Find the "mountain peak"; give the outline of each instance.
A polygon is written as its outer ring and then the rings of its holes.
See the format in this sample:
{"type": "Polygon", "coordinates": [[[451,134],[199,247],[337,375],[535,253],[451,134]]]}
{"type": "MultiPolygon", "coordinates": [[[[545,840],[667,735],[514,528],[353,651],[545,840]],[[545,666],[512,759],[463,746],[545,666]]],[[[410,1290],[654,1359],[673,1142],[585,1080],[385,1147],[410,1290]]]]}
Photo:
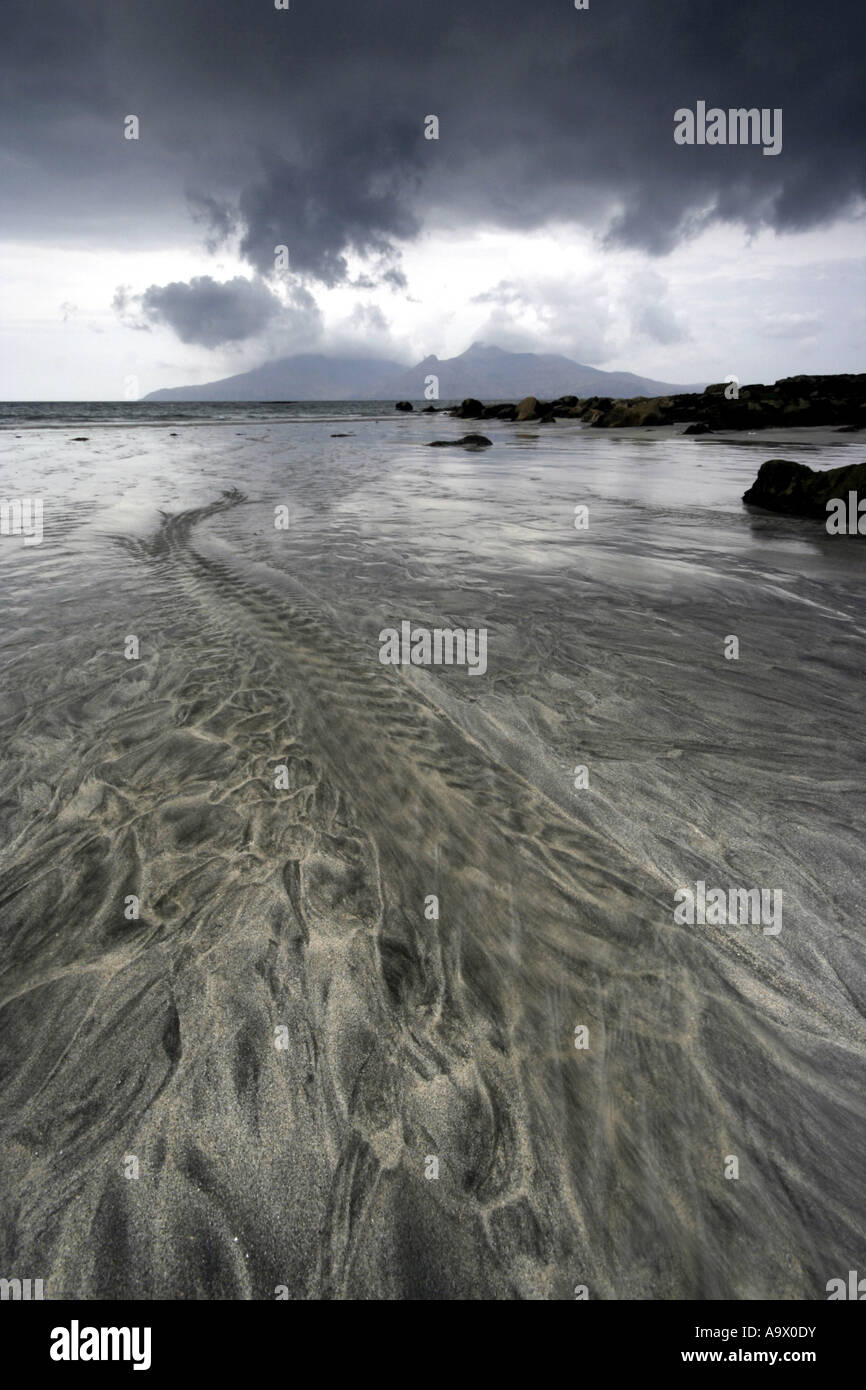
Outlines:
{"type": "Polygon", "coordinates": [[[464,359],[471,356],[484,356],[488,357],[505,355],[502,349],[492,345],[487,344],[482,341],[474,341],[466,351],[461,355],[464,359]]]}

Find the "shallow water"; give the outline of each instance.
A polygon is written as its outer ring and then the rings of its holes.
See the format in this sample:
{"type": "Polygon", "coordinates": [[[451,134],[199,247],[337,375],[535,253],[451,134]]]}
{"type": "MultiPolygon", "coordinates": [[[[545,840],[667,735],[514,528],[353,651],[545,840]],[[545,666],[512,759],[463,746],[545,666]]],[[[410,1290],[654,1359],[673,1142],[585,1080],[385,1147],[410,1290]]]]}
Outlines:
{"type": "Polygon", "coordinates": [[[478,454],[424,445],[465,431],[461,421],[385,418],[345,407],[289,421],[239,414],[219,424],[19,421],[0,433],[0,495],[44,498],[44,543],[0,535],[3,876],[0,1017],[2,1212],[0,1259],[6,1276],[44,1278],[48,1297],[323,1298],[570,1298],[579,1284],[594,1298],[824,1298],[826,1281],[866,1264],[862,1211],[864,1008],[862,887],[866,545],[827,536],[820,525],[747,511],[739,500],[764,458],[780,455],[827,467],[860,460],[856,442],[641,438],[559,426],[483,424],[494,446],[478,454]],[[487,672],[381,665],[378,632],[401,623],[488,629],[487,672]],[[782,890],[783,930],[675,923],[674,893],[696,884],[782,890]],[[274,529],[275,506],[289,506],[289,530],[274,529]],[[589,506],[589,529],[574,529],[577,505],[589,506]],[[140,639],[139,660],[123,658],[128,635],[140,639]],[[124,919],[128,896],[140,899],[140,919],[124,919]],[[728,636],[739,637],[739,660],[723,656],[728,636]]]}

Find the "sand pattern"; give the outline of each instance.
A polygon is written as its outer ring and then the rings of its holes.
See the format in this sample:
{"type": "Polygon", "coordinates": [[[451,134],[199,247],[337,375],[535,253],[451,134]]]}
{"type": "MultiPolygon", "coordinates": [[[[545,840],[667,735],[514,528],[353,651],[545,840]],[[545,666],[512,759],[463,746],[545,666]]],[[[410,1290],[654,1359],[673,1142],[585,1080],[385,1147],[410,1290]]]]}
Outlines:
{"type": "MultiPolygon", "coordinates": [[[[0,1009],[1,1251],[4,1268],[45,1278],[50,1297],[177,1298],[570,1298],[579,1284],[594,1298],[821,1298],[826,1280],[866,1260],[860,1215],[864,1044],[857,813],[862,802],[862,740],[851,749],[863,640],[834,578],[799,575],[795,591],[778,568],[759,586],[751,549],[721,578],[706,558],[659,536],[659,513],[641,512],[625,547],[600,539],[561,563],[525,491],[505,498],[488,462],[434,463],[406,449],[397,470],[372,453],[362,479],[348,454],[329,473],[293,454],[288,476],[306,522],[287,553],[263,529],[276,498],[275,450],[221,439],[195,505],[171,505],[134,535],[94,521],[87,506],[56,536],[31,600],[23,594],[4,649],[4,810],[12,831],[2,855],[0,1009]],[[489,678],[382,667],[374,634],[390,615],[488,622],[499,643],[489,678]],[[782,885],[787,918],[780,942],[756,930],[674,925],[674,887],[695,880],[782,885]],[[708,675],[709,652],[735,611],[743,638],[763,641],[761,663],[708,675]],[[453,530],[428,548],[411,542],[440,491],[453,502],[453,530]],[[471,489],[502,498],[489,531],[471,489]],[[589,763],[595,791],[574,792],[573,763],[589,763]],[[142,660],[123,660],[122,634],[142,633],[142,660]],[[503,516],[512,530],[510,562],[499,553],[503,516]],[[739,1156],[741,1178],[724,1180],[728,1154],[739,1156]],[[129,894],[141,901],[138,920],[123,917],[129,894]],[[267,469],[241,484],[264,452],[267,469]],[[474,533],[459,515],[476,506],[474,533]]],[[[674,512],[666,524],[684,539],[695,521],[674,512]]]]}

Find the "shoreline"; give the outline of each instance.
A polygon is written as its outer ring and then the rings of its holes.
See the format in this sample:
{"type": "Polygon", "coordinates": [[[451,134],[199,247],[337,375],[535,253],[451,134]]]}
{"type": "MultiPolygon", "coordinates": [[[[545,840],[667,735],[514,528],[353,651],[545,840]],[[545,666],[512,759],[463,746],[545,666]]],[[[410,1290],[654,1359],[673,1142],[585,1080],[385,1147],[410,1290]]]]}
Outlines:
{"type": "MultiPolygon", "coordinates": [[[[834,425],[766,425],[747,430],[733,428],[714,430],[704,434],[688,434],[682,423],[655,425],[626,425],[606,427],[601,434],[593,430],[593,438],[608,436],[617,439],[640,439],[665,442],[676,439],[741,445],[751,440],[834,447],[847,443],[839,434],[849,434],[852,445],[861,442],[858,431],[849,431],[834,425]]],[[[93,430],[153,429],[174,430],[187,426],[216,428],[241,424],[271,425],[292,424],[386,423],[396,420],[394,414],[367,415],[298,415],[256,418],[242,415],[230,418],[137,419],[130,417],[118,420],[107,420],[89,417],[61,420],[0,421],[0,434],[18,434],[46,431],[58,433],[84,425],[93,430]]],[[[575,418],[560,417],[550,423],[559,437],[568,430],[578,436],[593,427],[575,418]]],[[[497,425],[515,425],[531,428],[535,435],[542,420],[505,421],[492,417],[484,421],[485,428],[497,425]]],[[[461,420],[448,406],[436,411],[438,417],[461,420]]],[[[423,422],[433,423],[433,416],[423,415],[423,422]]],[[[422,412],[415,412],[415,418],[422,419],[422,412]]]]}

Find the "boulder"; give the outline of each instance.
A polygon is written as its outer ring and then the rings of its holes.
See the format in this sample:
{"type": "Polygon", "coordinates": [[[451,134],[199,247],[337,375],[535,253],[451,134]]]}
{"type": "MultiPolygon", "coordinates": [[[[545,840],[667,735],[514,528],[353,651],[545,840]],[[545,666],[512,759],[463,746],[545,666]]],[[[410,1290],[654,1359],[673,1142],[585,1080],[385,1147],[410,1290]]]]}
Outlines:
{"type": "Polygon", "coordinates": [[[595,422],[607,428],[655,426],[665,423],[659,410],[657,399],[636,398],[632,400],[618,400],[613,402],[609,409],[604,411],[600,421],[595,422]]]}
{"type": "Polygon", "coordinates": [[[517,421],[525,421],[537,418],[538,412],[538,400],[533,396],[527,396],[520,401],[516,407],[514,419],[517,421]]]}
{"type": "Polygon", "coordinates": [[[461,405],[450,413],[457,418],[468,419],[477,419],[483,417],[484,409],[482,402],[474,398],[465,398],[461,405]]]}
{"type": "Polygon", "coordinates": [[[414,408],[411,402],[407,401],[400,401],[395,404],[395,410],[406,413],[412,412],[414,408]]]}
{"type": "Polygon", "coordinates": [[[697,421],[687,426],[683,433],[686,435],[701,435],[713,432],[710,426],[705,421],[697,421]]]}
{"type": "Polygon", "coordinates": [[[426,406],[421,413],[438,413],[437,408],[431,405],[426,406]]]}
{"type": "Polygon", "coordinates": [[[755,483],[744,493],[742,501],[750,505],[785,514],[826,519],[828,502],[836,497],[847,500],[849,492],[857,492],[860,498],[866,498],[866,464],[854,464],[828,470],[814,470],[803,464],[783,459],[772,459],[761,465],[755,483]]]}

